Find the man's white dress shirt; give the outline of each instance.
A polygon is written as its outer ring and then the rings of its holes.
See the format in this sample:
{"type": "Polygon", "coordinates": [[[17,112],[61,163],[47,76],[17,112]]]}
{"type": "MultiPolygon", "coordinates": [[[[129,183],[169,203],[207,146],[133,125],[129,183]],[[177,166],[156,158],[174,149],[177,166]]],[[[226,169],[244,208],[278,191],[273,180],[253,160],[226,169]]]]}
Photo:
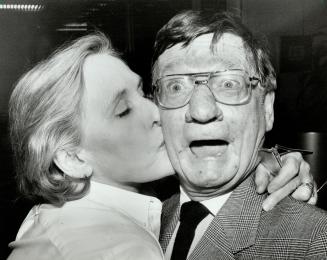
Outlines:
{"type": "MultiPolygon", "coordinates": [[[[188,255],[188,257],[197,244],[215,216],[230,196],[231,192],[208,200],[206,200],[199,202],[203,205],[209,210],[210,214],[201,221],[197,227],[195,231],[195,235],[191,245],[190,248],[188,255]]],[[[165,259],[169,260],[171,257],[175,240],[180,223],[181,222],[178,222],[167,248],[165,254],[165,259]]],[[[180,205],[191,200],[185,192],[181,186],[180,189],[180,205]]]]}

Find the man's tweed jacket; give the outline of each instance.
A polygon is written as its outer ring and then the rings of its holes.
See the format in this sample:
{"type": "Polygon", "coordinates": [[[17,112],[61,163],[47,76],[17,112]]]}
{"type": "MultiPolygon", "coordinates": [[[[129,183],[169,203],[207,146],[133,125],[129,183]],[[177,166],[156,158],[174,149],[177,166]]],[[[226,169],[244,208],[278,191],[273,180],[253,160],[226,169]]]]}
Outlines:
{"type": "MultiPolygon", "coordinates": [[[[313,206],[299,202],[289,197],[281,201],[273,210],[265,213],[262,209],[262,202],[265,196],[256,194],[253,178],[249,177],[242,184],[237,187],[212,222],[196,247],[188,259],[291,259],[327,259],[327,213],[313,206]]],[[[165,251],[174,229],[178,221],[180,208],[179,201],[179,194],[175,194],[164,203],[162,217],[162,225],[160,241],[164,251],[165,251]]]]}

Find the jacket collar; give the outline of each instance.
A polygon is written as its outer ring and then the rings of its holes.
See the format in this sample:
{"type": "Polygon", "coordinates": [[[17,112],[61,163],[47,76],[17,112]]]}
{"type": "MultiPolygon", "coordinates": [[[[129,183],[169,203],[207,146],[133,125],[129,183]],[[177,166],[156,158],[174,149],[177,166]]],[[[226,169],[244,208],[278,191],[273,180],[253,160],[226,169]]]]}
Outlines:
{"type": "Polygon", "coordinates": [[[211,223],[196,247],[190,257],[196,259],[196,256],[205,254],[209,251],[211,256],[220,255],[220,259],[234,259],[233,254],[251,246],[255,243],[256,236],[262,210],[262,202],[265,196],[258,195],[255,190],[255,185],[253,176],[250,176],[237,187],[232,193],[230,197],[211,223]]]}
{"type": "Polygon", "coordinates": [[[177,193],[163,203],[163,209],[161,217],[161,227],[159,239],[160,244],[163,250],[163,252],[165,252],[177,224],[179,220],[180,210],[181,205],[180,204],[180,195],[181,194],[177,193]]]}

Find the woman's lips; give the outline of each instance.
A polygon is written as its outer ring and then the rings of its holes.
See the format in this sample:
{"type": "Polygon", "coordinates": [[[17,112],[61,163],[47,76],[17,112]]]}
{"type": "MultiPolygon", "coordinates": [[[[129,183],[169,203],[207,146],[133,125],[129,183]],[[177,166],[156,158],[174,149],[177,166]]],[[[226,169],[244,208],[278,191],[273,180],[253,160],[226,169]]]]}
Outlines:
{"type": "Polygon", "coordinates": [[[227,149],[229,143],[227,141],[219,139],[216,139],[212,140],[196,140],[191,142],[189,146],[192,153],[198,157],[200,158],[209,157],[218,157],[225,153],[227,149]]]}

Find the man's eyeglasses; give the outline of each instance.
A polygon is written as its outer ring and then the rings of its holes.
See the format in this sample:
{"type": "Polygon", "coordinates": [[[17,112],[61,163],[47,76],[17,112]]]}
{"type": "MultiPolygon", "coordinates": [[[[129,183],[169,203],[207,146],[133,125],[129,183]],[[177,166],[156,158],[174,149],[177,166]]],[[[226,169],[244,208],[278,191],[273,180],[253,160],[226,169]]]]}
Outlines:
{"type": "Polygon", "coordinates": [[[154,92],[156,100],[160,107],[168,109],[173,109],[185,106],[191,98],[194,91],[195,87],[207,86],[215,98],[217,102],[228,105],[241,105],[247,103],[251,98],[252,86],[256,86],[260,80],[258,77],[251,77],[244,70],[236,69],[232,70],[184,74],[171,74],[158,79],[155,84],[155,90],[154,92]]]}

